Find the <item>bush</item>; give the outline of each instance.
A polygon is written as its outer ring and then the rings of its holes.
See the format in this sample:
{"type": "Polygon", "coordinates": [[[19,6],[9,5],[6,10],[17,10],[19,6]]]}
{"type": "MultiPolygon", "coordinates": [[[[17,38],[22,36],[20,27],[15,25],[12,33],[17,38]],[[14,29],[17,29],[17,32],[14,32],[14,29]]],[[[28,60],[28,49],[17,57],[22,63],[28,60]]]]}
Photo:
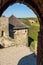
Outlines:
{"type": "Polygon", "coordinates": [[[35,49],[35,42],[32,42],[30,46],[30,48],[35,49]]]}

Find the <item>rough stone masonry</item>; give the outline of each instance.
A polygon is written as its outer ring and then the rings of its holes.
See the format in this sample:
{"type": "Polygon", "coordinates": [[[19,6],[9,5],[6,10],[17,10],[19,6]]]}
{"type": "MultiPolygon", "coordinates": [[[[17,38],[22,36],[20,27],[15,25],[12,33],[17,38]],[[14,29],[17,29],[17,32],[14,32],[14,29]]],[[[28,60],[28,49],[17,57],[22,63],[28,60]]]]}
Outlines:
{"type": "Polygon", "coordinates": [[[15,17],[13,16],[12,16],[9,18],[3,16],[1,17],[0,18],[0,45],[5,46],[3,47],[8,47],[14,45],[23,45],[28,46],[28,26],[27,25],[23,23],[15,17]]]}

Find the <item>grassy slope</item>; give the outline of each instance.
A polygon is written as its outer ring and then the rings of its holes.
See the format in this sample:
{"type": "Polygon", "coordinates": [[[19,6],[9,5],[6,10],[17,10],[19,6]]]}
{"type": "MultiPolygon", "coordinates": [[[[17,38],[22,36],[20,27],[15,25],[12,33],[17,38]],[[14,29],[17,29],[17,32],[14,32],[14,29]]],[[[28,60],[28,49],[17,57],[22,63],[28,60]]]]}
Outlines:
{"type": "MultiPolygon", "coordinates": [[[[39,40],[38,39],[39,26],[39,23],[37,18],[23,18],[19,20],[23,20],[21,21],[23,22],[29,26],[29,32],[28,36],[34,40],[35,41],[39,40]],[[32,26],[29,21],[30,19],[35,21],[35,23],[32,23],[32,26]]],[[[35,46],[34,41],[33,43],[32,41],[31,45],[34,49],[35,46]]]]}
{"type": "Polygon", "coordinates": [[[37,41],[38,35],[39,27],[37,26],[32,26],[34,25],[30,26],[29,31],[29,36],[33,39],[37,41]]]}
{"type": "Polygon", "coordinates": [[[29,35],[32,39],[37,40],[38,33],[39,29],[39,23],[37,18],[23,18],[19,20],[23,20],[21,21],[23,22],[29,26],[29,34],[28,37],[29,35]],[[36,22],[37,20],[37,23],[32,23],[32,26],[29,21],[30,19],[34,20],[36,22]]]}

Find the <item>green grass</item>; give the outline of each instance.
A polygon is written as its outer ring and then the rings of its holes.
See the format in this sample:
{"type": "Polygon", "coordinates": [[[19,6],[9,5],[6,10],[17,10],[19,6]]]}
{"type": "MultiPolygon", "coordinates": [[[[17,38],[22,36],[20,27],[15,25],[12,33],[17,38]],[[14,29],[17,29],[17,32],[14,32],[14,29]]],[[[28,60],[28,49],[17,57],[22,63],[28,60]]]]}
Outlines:
{"type": "Polygon", "coordinates": [[[28,36],[32,38],[33,40],[37,40],[38,38],[39,27],[39,23],[37,18],[20,18],[21,21],[29,26],[29,32],[28,36]],[[32,26],[29,21],[30,19],[35,21],[35,23],[32,23],[32,26]],[[36,23],[36,21],[37,21],[37,22],[36,23]]]}
{"type": "MultiPolygon", "coordinates": [[[[39,28],[40,27],[39,22],[37,18],[23,18],[19,20],[21,20],[21,21],[29,26],[29,30],[28,37],[32,38],[34,41],[37,41],[38,40],[38,36],[39,28]],[[36,22],[31,24],[33,25],[31,25],[29,21],[30,20],[34,20],[36,22]]],[[[36,42],[32,42],[30,46],[31,47],[34,49],[35,47],[35,43],[36,42]]]]}
{"type": "Polygon", "coordinates": [[[32,42],[30,46],[30,48],[35,49],[35,42],[32,42]]]}
{"type": "Polygon", "coordinates": [[[20,19],[21,21],[29,26],[30,26],[30,23],[28,19],[20,19]]]}
{"type": "MultiPolygon", "coordinates": [[[[29,29],[29,33],[28,36],[34,40],[32,43],[31,42],[30,48],[36,49],[35,48],[35,42],[34,41],[38,41],[38,38],[39,26],[33,25],[31,25],[29,29]]],[[[37,25],[39,25],[38,23],[37,25]]]]}
{"type": "Polygon", "coordinates": [[[32,26],[34,25],[30,26],[29,31],[29,35],[27,35],[33,39],[33,40],[37,40],[38,38],[39,26],[32,26]]]}

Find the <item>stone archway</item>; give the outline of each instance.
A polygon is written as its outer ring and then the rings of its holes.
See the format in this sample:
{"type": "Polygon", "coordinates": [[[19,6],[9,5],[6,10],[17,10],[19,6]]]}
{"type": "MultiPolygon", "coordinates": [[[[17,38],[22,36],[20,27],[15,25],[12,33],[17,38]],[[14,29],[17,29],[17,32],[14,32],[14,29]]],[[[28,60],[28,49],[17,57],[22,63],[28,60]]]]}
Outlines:
{"type": "MultiPolygon", "coordinates": [[[[40,29],[38,37],[38,47],[36,48],[38,48],[37,52],[38,50],[37,61],[37,65],[40,65],[41,62],[43,62],[43,0],[29,0],[31,1],[27,0],[5,0],[7,1],[3,0],[0,0],[0,17],[2,14],[7,8],[8,7],[14,3],[19,2],[25,4],[33,10],[37,16],[39,20],[40,25],[40,29]],[[41,52],[40,53],[40,51],[41,51],[41,52]]],[[[42,65],[43,65],[43,64],[42,63],[42,65]]]]}

